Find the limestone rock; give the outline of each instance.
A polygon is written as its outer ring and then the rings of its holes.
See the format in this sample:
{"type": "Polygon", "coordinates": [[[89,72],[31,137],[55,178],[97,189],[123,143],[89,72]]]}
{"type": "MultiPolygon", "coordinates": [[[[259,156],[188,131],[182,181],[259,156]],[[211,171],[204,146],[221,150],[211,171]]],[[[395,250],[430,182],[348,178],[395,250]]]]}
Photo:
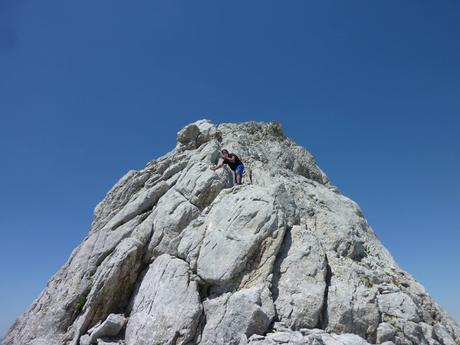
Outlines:
{"type": "Polygon", "coordinates": [[[124,342],[117,341],[115,342],[110,340],[98,339],[97,344],[98,345],[124,345],[124,342]]]}
{"type": "Polygon", "coordinates": [[[114,337],[118,335],[123,327],[124,327],[127,320],[124,315],[118,314],[110,314],[105,321],[98,325],[94,327],[88,331],[89,335],[85,335],[80,338],[80,345],[89,344],[93,344],[97,342],[99,343],[99,339],[109,337],[114,337]]]}
{"type": "Polygon", "coordinates": [[[284,135],[280,124],[252,122],[216,125],[207,120],[200,120],[179,130],[176,146],[170,153],[149,162],[141,171],[130,171],[117,182],[95,209],[94,219],[87,235],[28,310],[13,324],[2,343],[6,345],[165,344],[219,344],[404,345],[456,345],[460,343],[460,327],[433,300],[422,286],[399,267],[371,229],[358,205],[340,193],[317,165],[313,156],[284,135]],[[237,154],[253,177],[242,185],[232,189],[232,172],[226,167],[215,171],[209,168],[218,162],[223,147],[237,154]]]}
{"type": "Polygon", "coordinates": [[[191,280],[191,274],[188,264],[181,260],[165,254],[157,258],[149,267],[136,294],[126,330],[126,344],[131,345],[145,345],[154,343],[167,344],[185,344],[193,339],[202,309],[199,296],[197,283],[191,280]]]}
{"type": "Polygon", "coordinates": [[[195,149],[212,138],[214,137],[218,137],[219,135],[214,125],[210,121],[206,120],[201,120],[196,122],[185,127],[177,133],[177,141],[180,145],[179,147],[187,149],[195,149]]]}
{"type": "Polygon", "coordinates": [[[254,337],[250,338],[248,344],[251,345],[277,345],[281,344],[296,345],[370,345],[367,341],[356,335],[347,333],[338,335],[326,333],[324,330],[318,329],[307,329],[309,330],[297,331],[288,330],[273,332],[275,333],[269,333],[264,337],[254,337]]]}
{"type": "Polygon", "coordinates": [[[282,214],[276,210],[275,201],[272,190],[255,186],[247,186],[234,193],[224,195],[211,208],[206,218],[206,222],[200,226],[206,228],[197,259],[197,273],[206,283],[219,285],[230,284],[234,280],[241,280],[252,271],[247,272],[250,265],[260,263],[256,269],[262,269],[262,264],[276,253],[271,244],[275,241],[281,242],[284,231],[282,214]]]}
{"type": "Polygon", "coordinates": [[[184,146],[191,149],[195,149],[197,147],[198,137],[200,133],[200,130],[197,125],[193,124],[187,126],[177,133],[177,141],[184,146]]]}
{"type": "MultiPolygon", "coordinates": [[[[97,323],[97,321],[103,320],[113,312],[117,313],[122,311],[123,306],[126,306],[138,275],[142,256],[142,244],[133,238],[129,238],[122,241],[112,254],[109,255],[101,264],[94,277],[94,281],[85,295],[84,303],[81,308],[81,313],[77,318],[72,326],[72,333],[67,333],[73,337],[72,344],[77,345],[79,336],[87,329],[97,323]]],[[[91,334],[90,342],[96,340],[91,334]]]]}
{"type": "Polygon", "coordinates": [[[254,287],[247,289],[242,289],[233,294],[229,293],[223,295],[215,298],[209,298],[203,302],[206,319],[206,324],[204,328],[200,344],[212,345],[223,344],[235,345],[240,344],[241,334],[247,338],[254,334],[261,334],[265,333],[269,326],[275,315],[273,305],[271,298],[264,298],[263,293],[263,287],[254,287]]]}
{"type": "Polygon", "coordinates": [[[416,322],[420,322],[420,313],[419,309],[410,296],[402,292],[395,292],[393,293],[382,294],[378,296],[378,301],[379,309],[382,314],[384,319],[387,318],[396,318],[416,322]]]}
{"type": "Polygon", "coordinates": [[[325,254],[319,242],[311,232],[298,226],[293,226],[290,231],[286,234],[280,253],[279,261],[274,282],[276,294],[274,297],[278,316],[280,320],[285,322],[288,326],[294,329],[307,328],[314,328],[320,323],[320,315],[323,309],[326,285],[327,265],[325,254]]]}

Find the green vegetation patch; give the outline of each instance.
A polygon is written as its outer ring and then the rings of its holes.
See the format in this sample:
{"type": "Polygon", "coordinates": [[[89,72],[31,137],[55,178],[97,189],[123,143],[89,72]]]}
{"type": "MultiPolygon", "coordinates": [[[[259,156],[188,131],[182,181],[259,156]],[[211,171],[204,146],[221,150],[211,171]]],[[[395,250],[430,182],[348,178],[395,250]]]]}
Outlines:
{"type": "Polygon", "coordinates": [[[195,228],[199,227],[204,224],[204,221],[197,221],[195,222],[194,222],[192,226],[195,228]]]}
{"type": "Polygon", "coordinates": [[[91,287],[88,287],[84,292],[78,299],[75,303],[74,308],[75,313],[78,315],[82,312],[87,300],[87,298],[91,290],[91,287]]]}

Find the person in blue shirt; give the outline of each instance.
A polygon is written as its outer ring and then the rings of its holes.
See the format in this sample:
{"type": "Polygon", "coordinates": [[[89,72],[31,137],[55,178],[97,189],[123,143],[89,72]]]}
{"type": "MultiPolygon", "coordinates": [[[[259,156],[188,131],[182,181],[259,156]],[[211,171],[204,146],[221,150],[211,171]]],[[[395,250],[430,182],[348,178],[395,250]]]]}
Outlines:
{"type": "Polygon", "coordinates": [[[213,170],[219,169],[224,165],[228,165],[233,172],[234,176],[234,185],[242,185],[242,177],[245,171],[244,165],[236,154],[230,153],[226,148],[221,151],[223,157],[216,166],[210,168],[213,170]]]}

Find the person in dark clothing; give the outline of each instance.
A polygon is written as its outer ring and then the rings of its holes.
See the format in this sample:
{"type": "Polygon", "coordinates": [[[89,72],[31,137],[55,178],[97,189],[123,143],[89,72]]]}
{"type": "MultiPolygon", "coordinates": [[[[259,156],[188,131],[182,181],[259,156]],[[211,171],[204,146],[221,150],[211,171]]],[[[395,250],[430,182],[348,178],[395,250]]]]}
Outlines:
{"type": "Polygon", "coordinates": [[[215,170],[221,168],[224,164],[228,165],[231,170],[233,171],[234,177],[234,185],[240,185],[242,182],[242,177],[244,173],[245,169],[243,164],[237,155],[228,152],[228,150],[224,149],[221,152],[223,156],[223,160],[222,158],[217,165],[213,167],[210,169],[215,170]]]}

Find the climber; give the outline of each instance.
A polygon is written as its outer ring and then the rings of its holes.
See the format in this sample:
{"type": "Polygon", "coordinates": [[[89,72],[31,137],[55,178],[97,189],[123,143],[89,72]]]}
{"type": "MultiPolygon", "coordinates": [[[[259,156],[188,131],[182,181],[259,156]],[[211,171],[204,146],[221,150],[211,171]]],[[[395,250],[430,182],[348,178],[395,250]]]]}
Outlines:
{"type": "Polygon", "coordinates": [[[214,170],[221,168],[225,164],[229,166],[229,167],[233,172],[233,185],[242,185],[242,177],[245,171],[244,165],[236,154],[230,153],[225,148],[221,151],[223,158],[219,160],[219,162],[216,166],[212,166],[211,169],[214,170]]]}

